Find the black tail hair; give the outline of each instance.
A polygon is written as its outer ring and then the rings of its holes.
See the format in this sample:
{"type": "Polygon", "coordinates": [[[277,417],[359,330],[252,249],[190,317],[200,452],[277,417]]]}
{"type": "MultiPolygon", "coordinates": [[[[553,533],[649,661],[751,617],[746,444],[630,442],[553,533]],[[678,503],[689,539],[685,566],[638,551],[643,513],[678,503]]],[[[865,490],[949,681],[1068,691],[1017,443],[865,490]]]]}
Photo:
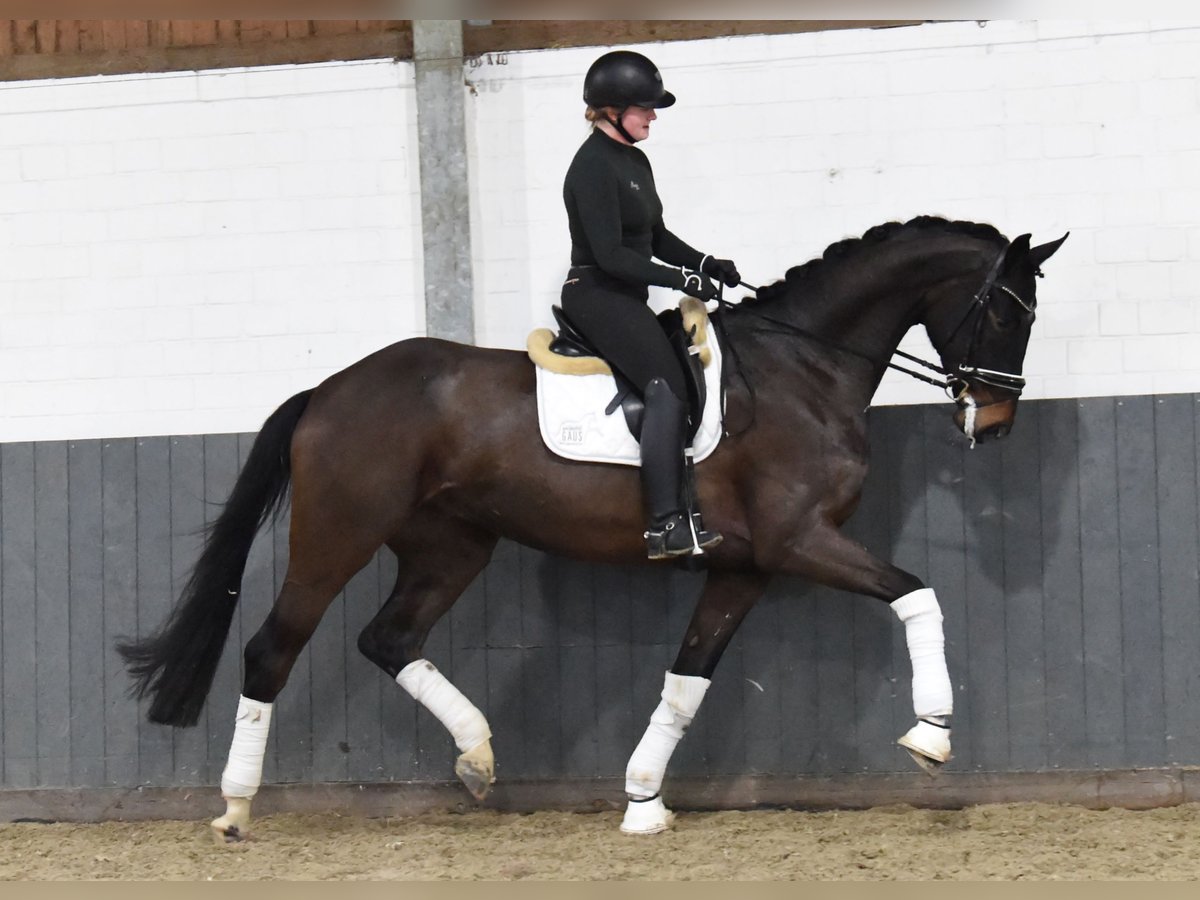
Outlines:
{"type": "Polygon", "coordinates": [[[232,621],[250,548],[259,529],[280,510],[290,485],[290,448],[293,435],[312,393],[311,389],[289,398],[267,419],[255,439],[248,458],[218,518],[208,526],[203,550],[172,612],[156,632],[138,640],[125,638],[116,645],[134,682],[130,693],[139,698],[152,697],[147,719],[152,722],[180,727],[195,725],[205,704],[232,621]]]}

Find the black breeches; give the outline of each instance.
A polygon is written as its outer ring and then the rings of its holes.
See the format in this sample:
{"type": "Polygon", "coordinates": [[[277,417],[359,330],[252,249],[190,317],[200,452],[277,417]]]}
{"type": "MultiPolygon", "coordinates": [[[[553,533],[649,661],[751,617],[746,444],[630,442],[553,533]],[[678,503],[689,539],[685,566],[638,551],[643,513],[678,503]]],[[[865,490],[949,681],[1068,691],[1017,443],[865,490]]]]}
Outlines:
{"type": "Polygon", "coordinates": [[[620,283],[609,285],[602,273],[586,270],[582,273],[572,270],[571,277],[561,291],[561,305],[567,319],[594,344],[604,358],[630,380],[638,391],[644,393],[647,384],[654,378],[662,378],[677,398],[686,403],[688,395],[684,373],[677,356],[645,299],[635,295],[644,289],[633,287],[622,291],[620,283]]]}

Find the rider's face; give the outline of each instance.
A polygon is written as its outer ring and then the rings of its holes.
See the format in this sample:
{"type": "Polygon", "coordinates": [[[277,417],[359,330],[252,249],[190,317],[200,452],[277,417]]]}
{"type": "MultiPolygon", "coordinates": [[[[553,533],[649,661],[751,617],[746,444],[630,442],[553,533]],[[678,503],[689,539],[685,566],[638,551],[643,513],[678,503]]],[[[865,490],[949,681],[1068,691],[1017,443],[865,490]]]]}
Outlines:
{"type": "Polygon", "coordinates": [[[647,138],[649,134],[650,123],[658,118],[655,109],[635,106],[631,106],[625,112],[622,119],[622,125],[634,139],[639,141],[647,138]]]}

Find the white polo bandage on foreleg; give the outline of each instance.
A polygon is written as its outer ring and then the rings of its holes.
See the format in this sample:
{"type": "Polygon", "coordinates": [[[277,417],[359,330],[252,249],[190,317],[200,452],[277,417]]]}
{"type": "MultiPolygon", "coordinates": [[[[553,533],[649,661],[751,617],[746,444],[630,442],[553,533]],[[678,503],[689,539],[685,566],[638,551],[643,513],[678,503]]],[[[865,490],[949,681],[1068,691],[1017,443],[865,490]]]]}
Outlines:
{"type": "Polygon", "coordinates": [[[261,784],[263,763],[269,731],[273,704],[260,702],[240,695],[235,723],[235,728],[228,759],[221,782],[222,794],[227,797],[246,798],[253,797],[261,784]]]}
{"type": "Polygon", "coordinates": [[[421,659],[411,663],[398,674],[396,681],[439,720],[451,734],[459,750],[464,753],[490,739],[491,733],[485,717],[474,705],[427,660],[421,659]]]}
{"type": "Polygon", "coordinates": [[[951,715],[953,705],[953,694],[945,658],[943,618],[934,590],[923,587],[901,597],[890,604],[905,626],[906,640],[910,655],[912,670],[912,692],[914,711],[918,717],[951,715]]]}
{"type": "Polygon", "coordinates": [[[648,728],[629,761],[626,774],[626,792],[634,797],[649,798],[659,793],[671,755],[679,741],[692,721],[710,683],[709,679],[696,676],[680,676],[667,671],[661,702],[652,715],[648,728]]]}

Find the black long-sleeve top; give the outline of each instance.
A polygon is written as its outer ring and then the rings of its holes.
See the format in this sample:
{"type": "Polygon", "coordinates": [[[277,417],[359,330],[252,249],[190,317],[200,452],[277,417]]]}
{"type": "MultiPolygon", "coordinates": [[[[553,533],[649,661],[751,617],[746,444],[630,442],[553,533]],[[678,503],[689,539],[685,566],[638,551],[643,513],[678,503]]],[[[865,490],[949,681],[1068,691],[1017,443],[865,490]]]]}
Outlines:
{"type": "Polygon", "coordinates": [[[649,160],[639,148],[618,142],[597,128],[576,152],[566,176],[563,191],[572,243],[571,265],[596,265],[609,275],[634,284],[681,288],[684,280],[679,270],[652,262],[652,256],[677,266],[698,268],[703,255],[673,234],[664,225],[662,204],[657,194],[649,160]]]}

